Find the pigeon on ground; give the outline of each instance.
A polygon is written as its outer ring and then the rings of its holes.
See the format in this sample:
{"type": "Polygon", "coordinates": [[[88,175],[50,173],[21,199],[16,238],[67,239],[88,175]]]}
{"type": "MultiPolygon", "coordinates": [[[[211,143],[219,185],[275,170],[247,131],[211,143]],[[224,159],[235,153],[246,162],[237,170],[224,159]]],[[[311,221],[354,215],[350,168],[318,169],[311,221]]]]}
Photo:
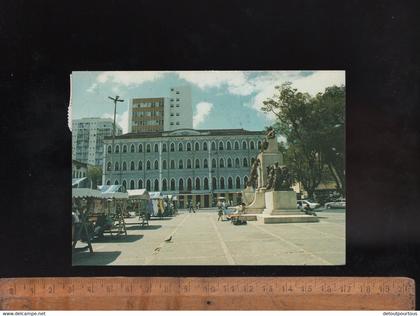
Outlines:
{"type": "Polygon", "coordinates": [[[161,248],[159,247],[157,248],[156,249],[155,247],[154,252],[156,252],[160,251],[161,248]]]}
{"type": "Polygon", "coordinates": [[[166,242],[171,242],[172,238],[172,236],[169,237],[169,238],[164,241],[166,242]]]}

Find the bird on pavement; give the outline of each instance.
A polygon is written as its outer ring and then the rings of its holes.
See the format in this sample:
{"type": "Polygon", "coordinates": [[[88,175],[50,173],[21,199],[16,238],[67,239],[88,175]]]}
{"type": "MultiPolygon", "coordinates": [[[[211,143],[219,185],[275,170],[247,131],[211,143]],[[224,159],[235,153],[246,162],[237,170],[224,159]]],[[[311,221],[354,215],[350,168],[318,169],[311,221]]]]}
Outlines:
{"type": "Polygon", "coordinates": [[[171,242],[172,238],[172,236],[169,237],[169,238],[164,241],[166,242],[171,242]]]}

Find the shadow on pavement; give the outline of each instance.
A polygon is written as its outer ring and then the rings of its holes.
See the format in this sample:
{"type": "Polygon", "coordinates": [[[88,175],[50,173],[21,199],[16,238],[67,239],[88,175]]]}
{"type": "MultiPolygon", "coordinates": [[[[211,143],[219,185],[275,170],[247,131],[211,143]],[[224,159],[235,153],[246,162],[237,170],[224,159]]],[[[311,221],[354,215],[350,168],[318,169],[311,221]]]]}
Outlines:
{"type": "Polygon", "coordinates": [[[154,225],[142,226],[138,224],[135,224],[131,226],[126,226],[126,229],[129,230],[154,230],[158,229],[162,227],[162,225],[154,225]]]}
{"type": "Polygon", "coordinates": [[[153,217],[149,219],[149,221],[160,220],[171,220],[174,218],[172,217],[163,217],[161,218],[157,217],[153,217]]]}
{"type": "Polygon", "coordinates": [[[74,253],[72,257],[72,264],[73,266],[82,265],[106,265],[111,263],[117,259],[117,258],[121,253],[121,251],[99,252],[93,252],[95,253],[85,252],[74,253]]]}
{"type": "Polygon", "coordinates": [[[142,239],[144,235],[132,235],[124,236],[126,235],[122,235],[120,236],[105,236],[93,240],[92,243],[124,243],[133,242],[142,239]]]}

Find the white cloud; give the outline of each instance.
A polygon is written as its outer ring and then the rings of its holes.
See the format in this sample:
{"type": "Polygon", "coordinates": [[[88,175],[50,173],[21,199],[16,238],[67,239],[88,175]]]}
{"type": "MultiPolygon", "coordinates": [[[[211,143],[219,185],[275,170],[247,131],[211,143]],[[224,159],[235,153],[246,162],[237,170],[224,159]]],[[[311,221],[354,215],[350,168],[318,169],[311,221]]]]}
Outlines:
{"type": "Polygon", "coordinates": [[[102,83],[110,82],[127,86],[137,84],[141,84],[145,82],[152,81],[159,79],[164,76],[167,72],[161,71],[108,71],[100,73],[97,77],[97,82],[102,83]]]}
{"type": "Polygon", "coordinates": [[[199,102],[196,106],[196,112],[194,116],[193,117],[193,128],[197,128],[200,124],[204,122],[205,119],[209,114],[213,108],[213,104],[212,103],[204,102],[199,102]]]}
{"type": "Polygon", "coordinates": [[[98,85],[96,82],[92,84],[86,91],[86,92],[90,93],[94,93],[92,92],[96,91],[96,89],[98,85]]]}
{"type": "Polygon", "coordinates": [[[247,80],[247,76],[245,72],[241,71],[181,71],[177,73],[180,79],[183,79],[197,86],[202,89],[211,88],[219,88],[226,85],[229,92],[233,94],[240,95],[248,95],[252,93],[254,88],[251,81],[247,80]]]}
{"type": "MultiPolygon", "coordinates": [[[[116,117],[116,123],[122,128],[123,132],[124,133],[128,133],[128,118],[129,120],[128,110],[127,110],[121,114],[117,114],[116,117]]],[[[105,113],[102,116],[102,118],[109,118],[113,119],[113,114],[105,113]]]]}
{"type": "MultiPolygon", "coordinates": [[[[334,85],[339,86],[345,84],[345,71],[316,71],[305,77],[299,75],[298,72],[271,72],[264,76],[256,80],[255,84],[258,88],[258,91],[251,105],[252,108],[260,111],[264,101],[269,98],[273,97],[276,91],[275,87],[287,81],[292,82],[292,86],[302,92],[306,92],[312,95],[314,95],[325,90],[325,88],[334,85]]],[[[274,120],[275,116],[269,112],[268,117],[270,120],[274,120]]]]}

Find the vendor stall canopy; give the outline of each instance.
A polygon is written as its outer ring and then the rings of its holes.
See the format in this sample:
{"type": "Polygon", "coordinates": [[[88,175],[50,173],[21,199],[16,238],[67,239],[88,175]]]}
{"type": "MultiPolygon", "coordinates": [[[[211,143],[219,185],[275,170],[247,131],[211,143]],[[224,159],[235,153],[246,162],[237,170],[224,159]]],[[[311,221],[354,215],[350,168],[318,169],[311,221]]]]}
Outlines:
{"type": "Polygon", "coordinates": [[[150,199],[163,199],[163,196],[161,192],[149,192],[150,199]]]}
{"type": "Polygon", "coordinates": [[[82,177],[84,178],[73,178],[72,181],[72,188],[88,188],[89,184],[87,180],[87,177],[82,177]]]}
{"type": "Polygon", "coordinates": [[[136,199],[141,199],[148,200],[150,197],[149,192],[145,189],[137,189],[133,190],[127,190],[127,191],[129,198],[136,199]]]}
{"type": "Polygon", "coordinates": [[[122,185],[102,185],[97,188],[102,192],[102,196],[105,198],[128,199],[128,194],[125,189],[122,185]]]}
{"type": "Polygon", "coordinates": [[[102,193],[98,190],[91,189],[87,188],[72,188],[72,197],[77,198],[95,198],[102,199],[103,197],[102,193]]]}

